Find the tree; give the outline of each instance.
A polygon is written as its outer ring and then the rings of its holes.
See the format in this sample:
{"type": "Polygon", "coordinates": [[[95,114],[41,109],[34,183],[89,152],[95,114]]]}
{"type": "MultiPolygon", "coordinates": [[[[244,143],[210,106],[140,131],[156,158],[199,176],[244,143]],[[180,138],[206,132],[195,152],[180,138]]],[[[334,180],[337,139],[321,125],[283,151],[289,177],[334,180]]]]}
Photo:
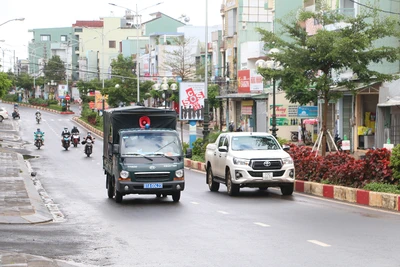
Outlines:
{"type": "Polygon", "coordinates": [[[47,63],[44,67],[44,73],[47,80],[53,80],[57,82],[65,81],[66,76],[66,72],[65,68],[64,63],[60,58],[58,55],[54,55],[47,63]]]}
{"type": "Polygon", "coordinates": [[[220,126],[220,131],[222,131],[222,103],[221,99],[217,99],[216,97],[220,94],[220,89],[219,85],[215,84],[213,84],[208,86],[207,99],[208,99],[209,107],[213,108],[215,110],[219,108],[220,110],[219,119],[220,117],[219,128],[220,126]]]}
{"type": "Polygon", "coordinates": [[[163,69],[171,71],[173,74],[182,78],[182,81],[187,81],[193,79],[196,72],[195,65],[195,61],[191,51],[191,46],[192,40],[189,38],[175,37],[177,38],[173,38],[172,43],[171,49],[166,49],[165,52],[166,55],[165,62],[162,67],[163,69]]]}
{"type": "Polygon", "coordinates": [[[23,88],[27,90],[31,90],[33,87],[33,79],[30,75],[26,73],[23,73],[18,76],[17,77],[16,82],[16,86],[20,88],[23,88]]]}
{"type": "MultiPolygon", "coordinates": [[[[257,69],[265,79],[280,79],[279,88],[285,91],[286,95],[290,102],[304,104],[315,101],[317,96],[324,101],[322,113],[322,144],[326,143],[327,125],[326,127],[328,105],[329,101],[340,97],[339,93],[333,89],[338,86],[344,86],[353,91],[357,85],[368,84],[373,81],[379,82],[391,80],[395,77],[389,74],[380,73],[372,68],[371,63],[394,62],[399,59],[399,49],[383,45],[377,46],[376,41],[385,38],[396,37],[400,35],[397,28],[397,22],[394,17],[378,14],[376,9],[363,10],[357,17],[347,17],[333,11],[313,12],[302,11],[288,19],[278,21],[282,26],[282,32],[274,33],[258,28],[267,49],[276,48],[280,51],[272,54],[273,59],[280,64],[282,70],[277,70],[262,68],[257,69]],[[313,35],[308,35],[305,29],[300,24],[307,19],[313,19],[320,22],[322,27],[313,35]],[[339,73],[347,70],[352,70],[356,79],[342,80],[335,79],[334,72],[339,73]],[[342,22],[343,26],[331,32],[322,26],[342,22]]],[[[326,146],[322,145],[322,155],[325,156],[326,146]]]]}
{"type": "Polygon", "coordinates": [[[2,72],[0,72],[0,97],[3,97],[8,91],[11,87],[12,85],[12,81],[9,79],[7,74],[2,72]]]}

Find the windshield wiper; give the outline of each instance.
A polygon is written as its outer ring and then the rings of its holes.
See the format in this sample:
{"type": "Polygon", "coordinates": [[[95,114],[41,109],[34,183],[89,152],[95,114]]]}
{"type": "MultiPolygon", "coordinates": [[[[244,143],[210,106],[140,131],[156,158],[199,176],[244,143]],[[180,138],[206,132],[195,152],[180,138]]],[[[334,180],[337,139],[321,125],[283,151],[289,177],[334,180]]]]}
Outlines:
{"type": "Polygon", "coordinates": [[[151,161],[153,161],[153,159],[144,155],[144,154],[139,153],[135,152],[132,152],[123,154],[124,155],[141,156],[151,161]]]}
{"type": "Polygon", "coordinates": [[[175,141],[171,141],[173,142],[168,143],[165,145],[161,147],[157,150],[154,152],[157,152],[166,147],[174,143],[175,143],[175,141]]]}
{"type": "Polygon", "coordinates": [[[157,155],[162,156],[169,159],[174,160],[174,158],[166,155],[164,153],[160,152],[156,152],[154,153],[153,154],[153,155],[157,155]]]}

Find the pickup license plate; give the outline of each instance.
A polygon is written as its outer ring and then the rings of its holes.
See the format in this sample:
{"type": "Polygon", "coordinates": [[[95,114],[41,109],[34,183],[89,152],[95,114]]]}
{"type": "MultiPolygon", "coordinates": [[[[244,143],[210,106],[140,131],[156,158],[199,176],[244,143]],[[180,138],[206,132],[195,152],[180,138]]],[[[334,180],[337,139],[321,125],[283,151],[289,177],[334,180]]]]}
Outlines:
{"type": "Polygon", "coordinates": [[[144,184],[144,189],[150,189],[159,188],[163,188],[163,184],[161,183],[148,183],[144,184]]]}
{"type": "Polygon", "coordinates": [[[271,172],[264,172],[262,178],[263,176],[263,180],[272,180],[273,176],[273,173],[271,172]]]}

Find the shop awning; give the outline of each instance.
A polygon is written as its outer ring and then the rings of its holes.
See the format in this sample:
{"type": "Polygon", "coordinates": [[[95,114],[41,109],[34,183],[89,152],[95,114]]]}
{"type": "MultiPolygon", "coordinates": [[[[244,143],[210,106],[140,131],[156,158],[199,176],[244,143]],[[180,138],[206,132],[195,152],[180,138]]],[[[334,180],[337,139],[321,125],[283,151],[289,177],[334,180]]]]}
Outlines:
{"type": "Polygon", "coordinates": [[[394,97],[388,97],[387,101],[386,101],[382,103],[378,103],[377,107],[387,107],[396,106],[400,106],[400,96],[396,96],[394,97]]]}

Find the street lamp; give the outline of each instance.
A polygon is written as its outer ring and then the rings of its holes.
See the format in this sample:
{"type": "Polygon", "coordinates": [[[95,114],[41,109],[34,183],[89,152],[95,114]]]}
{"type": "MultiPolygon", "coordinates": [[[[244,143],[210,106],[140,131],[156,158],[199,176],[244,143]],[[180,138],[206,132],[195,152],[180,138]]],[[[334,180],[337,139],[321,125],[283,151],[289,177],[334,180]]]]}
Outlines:
{"type": "Polygon", "coordinates": [[[170,84],[172,85],[168,85],[168,79],[165,77],[164,76],[162,83],[162,84],[157,83],[152,86],[153,89],[157,91],[161,90],[164,91],[165,107],[166,110],[167,106],[167,93],[170,88],[172,91],[176,91],[177,89],[177,84],[175,83],[170,84]]]}
{"type": "Polygon", "coordinates": [[[26,19],[24,18],[14,18],[16,19],[12,19],[4,22],[0,24],[0,26],[1,26],[9,22],[14,21],[23,21],[26,19]]]}
{"type": "MultiPolygon", "coordinates": [[[[273,55],[280,52],[278,49],[274,48],[270,50],[268,54],[270,55],[270,60],[265,61],[261,59],[256,61],[255,65],[260,68],[264,68],[273,70],[277,71],[282,70],[282,67],[279,62],[276,61],[273,55]]],[[[276,78],[274,74],[272,78],[273,86],[273,94],[272,115],[272,125],[271,132],[272,130],[272,134],[276,139],[277,135],[276,133],[278,130],[276,120],[276,78]]]]}
{"type": "Polygon", "coordinates": [[[117,5],[113,3],[109,3],[109,5],[126,9],[127,10],[134,13],[135,21],[136,22],[132,25],[135,27],[137,35],[136,36],[136,66],[137,86],[137,103],[141,102],[140,101],[140,83],[139,62],[139,29],[141,29],[141,16],[139,13],[149,8],[162,4],[164,2],[160,2],[153,5],[147,7],[140,10],[138,10],[138,6],[136,3],[136,10],[134,10],[121,6],[117,5]]]}

